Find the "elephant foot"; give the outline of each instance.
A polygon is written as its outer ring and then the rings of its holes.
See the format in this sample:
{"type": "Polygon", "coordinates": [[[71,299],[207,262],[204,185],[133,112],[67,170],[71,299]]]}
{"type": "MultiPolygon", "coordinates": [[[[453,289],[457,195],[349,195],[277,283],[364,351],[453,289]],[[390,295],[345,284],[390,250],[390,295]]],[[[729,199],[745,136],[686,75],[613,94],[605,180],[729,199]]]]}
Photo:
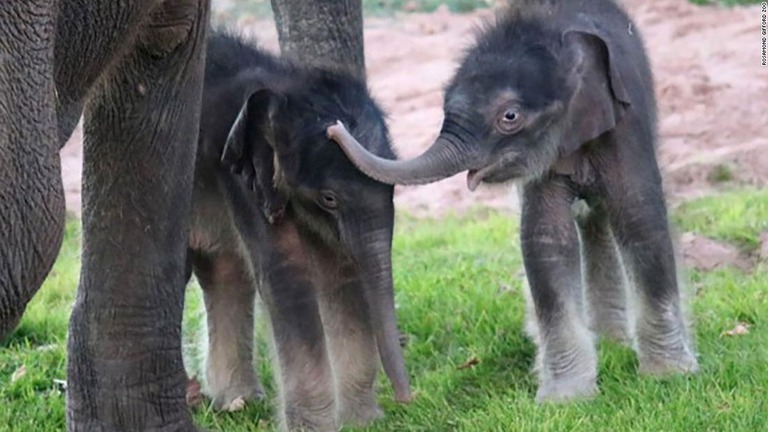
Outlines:
{"type": "MultiPolygon", "coordinates": [[[[628,322],[628,314],[625,305],[625,299],[620,299],[612,298],[612,293],[603,294],[607,299],[595,298],[591,298],[588,313],[589,327],[592,332],[602,338],[626,345],[631,345],[632,338],[628,322]]],[[[599,293],[592,293],[596,297],[599,293]]]]}
{"type": "Polygon", "coordinates": [[[537,403],[565,403],[574,401],[591,399],[598,395],[599,391],[595,374],[586,374],[572,377],[555,379],[551,378],[543,381],[540,386],[537,392],[536,399],[537,403]]]}
{"type": "MultiPolygon", "coordinates": [[[[152,424],[158,424],[158,426],[149,427],[144,424],[125,426],[120,429],[115,429],[117,423],[113,421],[99,420],[88,420],[72,419],[73,414],[68,412],[66,430],[74,432],[106,431],[111,430],[148,430],[160,432],[209,432],[206,430],[193,425],[191,417],[187,419],[171,422],[162,422],[165,424],[159,425],[159,422],[152,424]]],[[[140,417],[146,421],[146,418],[140,417]]]]}
{"type": "Polygon", "coordinates": [[[286,408],[284,424],[281,430],[293,432],[293,431],[310,432],[336,432],[340,430],[341,426],[337,420],[331,404],[327,407],[320,409],[312,409],[294,406],[286,408]]]}
{"type": "Polygon", "coordinates": [[[644,355],[639,355],[639,373],[646,375],[656,376],[660,377],[677,374],[692,374],[698,372],[699,368],[698,361],[690,350],[685,347],[683,349],[674,351],[668,354],[644,355]]]}
{"type": "Polygon", "coordinates": [[[663,320],[661,324],[652,322],[650,324],[646,323],[639,327],[637,348],[639,363],[639,372],[646,375],[661,376],[676,374],[685,374],[697,372],[699,368],[698,361],[687,337],[684,324],[680,321],[664,322],[663,320]]]}
{"type": "Polygon", "coordinates": [[[214,409],[222,411],[232,412],[239,411],[245,408],[247,402],[254,401],[259,401],[265,398],[265,393],[261,385],[257,384],[258,385],[232,387],[224,390],[212,396],[214,409]]]}
{"type": "Polygon", "coordinates": [[[192,378],[188,378],[186,390],[186,394],[185,398],[188,407],[193,408],[198,406],[202,404],[204,400],[203,394],[201,390],[201,385],[197,378],[193,377],[192,378]]]}
{"type": "Polygon", "coordinates": [[[559,403],[582,399],[590,399],[598,394],[597,379],[597,354],[590,334],[585,326],[577,324],[567,332],[562,332],[556,339],[547,341],[539,350],[537,357],[537,371],[540,383],[536,398],[537,402],[541,403],[550,402],[559,403]]]}
{"type": "Polygon", "coordinates": [[[340,411],[340,419],[342,423],[359,427],[363,427],[368,425],[378,419],[382,418],[385,415],[373,398],[366,398],[365,402],[355,401],[351,401],[343,402],[340,411]]]}
{"type": "Polygon", "coordinates": [[[632,342],[632,338],[628,330],[625,322],[621,321],[595,321],[591,327],[591,330],[602,338],[627,346],[631,346],[632,342]]]}

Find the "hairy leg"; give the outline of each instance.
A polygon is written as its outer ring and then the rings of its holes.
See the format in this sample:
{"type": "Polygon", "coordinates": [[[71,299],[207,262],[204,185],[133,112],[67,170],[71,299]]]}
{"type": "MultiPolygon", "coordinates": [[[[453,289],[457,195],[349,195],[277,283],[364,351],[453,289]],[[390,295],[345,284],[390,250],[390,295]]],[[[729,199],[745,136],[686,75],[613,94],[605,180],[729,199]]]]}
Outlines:
{"type": "Polygon", "coordinates": [[[537,401],[562,401],[583,397],[590,397],[597,393],[596,379],[597,369],[597,359],[592,336],[587,326],[582,308],[582,298],[579,245],[575,223],[571,213],[572,191],[557,179],[548,179],[524,185],[521,230],[521,240],[524,262],[538,326],[538,371],[540,384],[537,396],[537,401]]]}
{"type": "Polygon", "coordinates": [[[206,386],[215,408],[230,411],[242,410],[245,401],[262,399],[265,394],[254,369],[253,354],[255,283],[242,257],[235,253],[195,253],[192,260],[197,278],[203,290],[207,315],[208,335],[208,352],[206,358],[206,386]]]}
{"type": "MultiPolygon", "coordinates": [[[[86,109],[85,134],[83,271],[71,320],[68,344],[67,422],[69,430],[194,430],[184,399],[186,378],[181,353],[181,334],[188,218],[191,207],[193,170],[203,73],[202,60],[209,1],[171,0],[152,3],[156,9],[143,21],[144,31],[97,87],[86,109]]],[[[122,2],[114,10],[147,7],[147,3],[122,2]]]]}
{"type": "Polygon", "coordinates": [[[587,313],[590,323],[591,329],[600,335],[610,339],[626,343],[630,341],[630,335],[627,319],[627,291],[624,267],[612,232],[609,225],[607,216],[602,208],[596,207],[584,212],[577,217],[580,237],[584,276],[587,313]]]}
{"type": "Polygon", "coordinates": [[[384,415],[377,404],[374,384],[379,365],[377,348],[368,305],[364,297],[363,286],[357,278],[351,262],[342,263],[342,258],[337,257],[333,260],[323,260],[319,255],[321,277],[323,278],[323,290],[319,297],[319,303],[334,374],[339,417],[342,422],[363,426],[384,415]]]}
{"type": "Polygon", "coordinates": [[[284,430],[336,431],[338,427],[332,370],[326,345],[322,322],[318,305],[316,288],[311,279],[310,267],[294,225],[288,221],[269,229],[271,244],[275,245],[262,268],[264,283],[261,287],[262,298],[269,311],[278,365],[277,371],[281,394],[281,423],[284,430]]]}
{"type": "Polygon", "coordinates": [[[35,294],[50,271],[61,245],[65,212],[55,115],[53,68],[54,30],[55,3],[1,2],[0,7],[0,262],[0,341],[15,328],[24,312],[27,304],[35,294]]]}
{"type": "Polygon", "coordinates": [[[645,172],[640,173],[628,169],[617,175],[606,186],[608,197],[606,201],[611,224],[638,299],[636,330],[637,344],[641,373],[664,374],[671,372],[693,372],[699,368],[684,321],[681,306],[681,300],[676,271],[676,260],[669,231],[666,207],[657,168],[652,173],[647,166],[645,172]],[[653,176],[658,181],[651,181],[647,176],[653,176]]]}

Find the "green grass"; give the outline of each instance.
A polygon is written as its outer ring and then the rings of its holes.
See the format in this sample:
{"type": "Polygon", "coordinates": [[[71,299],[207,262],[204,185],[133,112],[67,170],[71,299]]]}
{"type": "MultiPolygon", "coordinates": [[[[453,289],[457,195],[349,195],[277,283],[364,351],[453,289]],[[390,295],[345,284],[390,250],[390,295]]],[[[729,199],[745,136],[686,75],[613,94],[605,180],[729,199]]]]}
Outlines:
{"type": "Polygon", "coordinates": [[[0,344],[0,431],[59,431],[64,430],[64,396],[53,380],[66,378],[66,335],[71,306],[79,276],[79,257],[80,239],[79,222],[72,220],[67,223],[64,242],[58,260],[39,293],[28,306],[20,325],[12,335],[0,344]],[[12,376],[22,365],[26,368],[26,374],[15,382],[10,382],[12,376]]]}
{"type": "MultiPolygon", "coordinates": [[[[393,404],[392,393],[384,377],[380,377],[380,400],[387,416],[369,429],[376,431],[761,431],[768,422],[768,337],[766,315],[768,311],[768,268],[763,264],[747,275],[735,269],[689,273],[689,284],[698,288],[693,306],[702,371],[697,376],[656,379],[637,376],[634,352],[624,347],[603,342],[600,346],[600,396],[591,402],[560,406],[537,406],[533,400],[537,383],[529,372],[535,349],[522,333],[524,303],[518,271],[521,265],[516,220],[493,212],[478,211],[471,215],[424,222],[401,216],[397,223],[394,261],[400,324],[411,337],[405,353],[417,398],[409,407],[393,404]],[[721,338],[721,333],[739,322],[750,323],[749,335],[721,338]],[[480,363],[466,370],[458,367],[474,357],[480,363]]],[[[39,295],[35,298],[15,335],[0,348],[0,431],[62,431],[64,423],[64,397],[52,380],[65,377],[65,338],[68,314],[78,276],[78,234],[75,221],[70,223],[61,257],[39,295]],[[27,374],[11,383],[12,374],[23,364],[27,374]]],[[[751,246],[768,221],[768,192],[740,191],[684,204],[673,216],[680,229],[751,246]]],[[[212,430],[235,431],[270,430],[273,414],[269,403],[255,404],[236,414],[219,414],[204,406],[195,412],[197,423],[212,430]]],[[[199,368],[196,352],[201,320],[199,288],[192,286],[188,291],[184,339],[191,369],[199,368]]],[[[270,396],[274,394],[268,362],[259,364],[270,396]]],[[[259,352],[266,354],[266,343],[259,343],[259,352]]]]}
{"type": "Polygon", "coordinates": [[[678,208],[675,216],[676,224],[682,229],[704,234],[715,239],[727,241],[737,245],[748,251],[756,249],[759,245],[759,234],[768,231],[768,191],[750,190],[742,190],[720,195],[712,196],[684,204],[678,208]]]}

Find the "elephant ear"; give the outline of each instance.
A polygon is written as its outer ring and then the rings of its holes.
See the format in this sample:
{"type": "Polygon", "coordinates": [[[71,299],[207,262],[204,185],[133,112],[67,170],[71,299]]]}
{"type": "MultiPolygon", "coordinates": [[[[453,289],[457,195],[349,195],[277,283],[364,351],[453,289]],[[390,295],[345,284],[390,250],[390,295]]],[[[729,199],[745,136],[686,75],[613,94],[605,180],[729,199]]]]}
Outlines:
{"type": "Polygon", "coordinates": [[[562,33],[562,40],[569,54],[568,83],[574,90],[568,111],[562,152],[563,156],[571,153],[583,145],[615,127],[630,102],[626,84],[627,78],[619,68],[619,48],[614,39],[607,32],[600,28],[588,17],[580,14],[575,23],[562,33]]]}
{"type": "Polygon", "coordinates": [[[286,103],[285,98],[269,89],[259,89],[248,96],[230,130],[221,157],[222,163],[230,168],[231,173],[241,175],[256,193],[265,216],[271,225],[277,223],[285,212],[286,200],[279,190],[279,181],[284,177],[283,168],[278,162],[282,148],[286,145],[287,141],[281,128],[277,127],[276,118],[286,103]]]}

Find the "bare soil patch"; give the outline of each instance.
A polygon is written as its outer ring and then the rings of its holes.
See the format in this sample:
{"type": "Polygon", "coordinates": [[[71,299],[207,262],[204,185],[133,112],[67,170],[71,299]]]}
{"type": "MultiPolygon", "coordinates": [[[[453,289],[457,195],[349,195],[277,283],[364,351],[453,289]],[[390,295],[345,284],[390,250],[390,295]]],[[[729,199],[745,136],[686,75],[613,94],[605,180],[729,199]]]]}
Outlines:
{"type": "Polygon", "coordinates": [[[717,269],[728,267],[734,267],[744,271],[749,271],[754,264],[752,259],[744,254],[735,246],[692,233],[688,232],[682,235],[680,239],[680,248],[682,255],[683,261],[686,267],[702,271],[711,271],[717,269]]]}

